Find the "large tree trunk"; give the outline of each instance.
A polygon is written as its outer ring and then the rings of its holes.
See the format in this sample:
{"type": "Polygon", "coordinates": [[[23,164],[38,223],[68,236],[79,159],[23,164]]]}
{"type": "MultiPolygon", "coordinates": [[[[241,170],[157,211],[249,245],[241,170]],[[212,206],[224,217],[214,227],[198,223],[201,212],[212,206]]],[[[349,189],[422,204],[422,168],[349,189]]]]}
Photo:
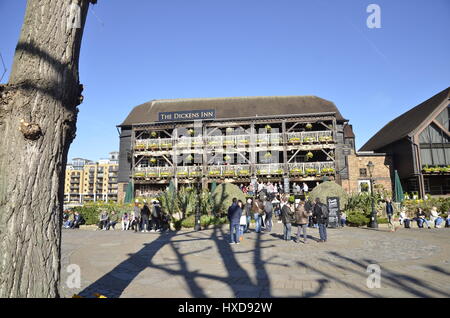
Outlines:
{"type": "Polygon", "coordinates": [[[77,106],[82,100],[78,74],[78,61],[84,24],[90,0],[28,0],[25,17],[20,37],[16,50],[11,74],[7,85],[0,85],[0,297],[59,297],[61,228],[65,167],[69,147],[75,135],[76,128],[77,106]],[[73,21],[80,17],[80,23],[73,21]],[[73,13],[78,8],[79,15],[73,13]]]}

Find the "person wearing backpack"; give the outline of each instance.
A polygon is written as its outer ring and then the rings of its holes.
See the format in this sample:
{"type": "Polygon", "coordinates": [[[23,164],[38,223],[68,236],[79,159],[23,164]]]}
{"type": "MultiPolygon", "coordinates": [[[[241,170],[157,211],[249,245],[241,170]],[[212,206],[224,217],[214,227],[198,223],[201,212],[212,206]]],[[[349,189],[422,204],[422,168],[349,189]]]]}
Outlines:
{"type": "Polygon", "coordinates": [[[283,205],[282,210],[281,217],[284,228],[283,234],[284,234],[283,238],[286,242],[291,240],[291,224],[293,221],[294,216],[294,212],[292,211],[290,203],[287,202],[287,203],[283,205]]]}
{"type": "Polygon", "coordinates": [[[320,240],[319,242],[326,242],[327,240],[327,232],[326,228],[328,223],[328,209],[325,204],[321,203],[319,198],[315,199],[316,204],[314,205],[313,212],[313,217],[316,221],[318,225],[319,230],[320,240]]]}
{"type": "Polygon", "coordinates": [[[301,230],[303,230],[303,243],[307,245],[307,235],[306,231],[308,224],[309,220],[309,216],[313,213],[308,212],[305,208],[305,202],[300,200],[297,201],[300,201],[296,203],[295,208],[295,221],[297,225],[297,232],[296,243],[299,243],[301,230]]]}
{"type": "Polygon", "coordinates": [[[266,198],[265,202],[264,200],[264,210],[266,217],[265,216],[266,229],[264,229],[268,232],[271,232],[272,228],[272,219],[273,209],[273,205],[269,198],[266,198]]]}

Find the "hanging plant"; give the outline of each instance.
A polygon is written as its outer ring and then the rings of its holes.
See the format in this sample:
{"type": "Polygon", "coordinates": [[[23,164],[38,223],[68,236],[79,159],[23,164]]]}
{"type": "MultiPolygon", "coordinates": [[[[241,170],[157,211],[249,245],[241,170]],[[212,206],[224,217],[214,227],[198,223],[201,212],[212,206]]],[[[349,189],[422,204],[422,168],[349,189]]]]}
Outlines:
{"type": "Polygon", "coordinates": [[[231,160],[231,157],[228,155],[227,154],[224,158],[225,161],[227,161],[231,160]]]}
{"type": "Polygon", "coordinates": [[[226,132],[228,133],[232,133],[233,132],[233,128],[232,127],[228,127],[227,129],[226,127],[226,132]]]}
{"type": "Polygon", "coordinates": [[[270,152],[266,152],[264,156],[265,158],[269,158],[273,156],[272,155],[270,152]]]}
{"type": "Polygon", "coordinates": [[[192,155],[188,155],[186,158],[187,161],[192,161],[193,160],[193,156],[192,155]]]}
{"type": "Polygon", "coordinates": [[[265,127],[265,128],[268,132],[271,131],[271,126],[267,124],[265,127]]]}
{"type": "Polygon", "coordinates": [[[151,158],[150,161],[153,165],[154,164],[157,162],[156,158],[151,158]]]}
{"type": "Polygon", "coordinates": [[[310,159],[314,157],[313,153],[312,152],[308,152],[306,155],[307,158],[310,159]]]}
{"type": "Polygon", "coordinates": [[[313,127],[311,123],[307,123],[309,124],[306,124],[305,128],[306,126],[306,129],[312,129],[312,127],[313,127]]]}
{"type": "Polygon", "coordinates": [[[194,135],[194,130],[193,129],[189,129],[188,132],[191,136],[194,135]]]}
{"type": "Polygon", "coordinates": [[[151,137],[156,137],[157,135],[158,134],[154,131],[151,132],[151,137]]]}

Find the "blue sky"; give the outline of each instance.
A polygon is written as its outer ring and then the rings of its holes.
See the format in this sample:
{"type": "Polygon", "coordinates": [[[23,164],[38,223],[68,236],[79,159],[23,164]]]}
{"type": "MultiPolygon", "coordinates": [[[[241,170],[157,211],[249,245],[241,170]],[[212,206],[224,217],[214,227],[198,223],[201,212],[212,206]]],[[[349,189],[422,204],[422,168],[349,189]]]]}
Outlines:
{"type": "MultiPolygon", "coordinates": [[[[135,105],[154,99],[203,97],[294,95],[314,95],[333,101],[354,127],[357,149],[389,121],[450,85],[450,1],[446,0],[333,0],[189,0],[128,0],[99,0],[97,5],[91,7],[85,29],[80,60],[80,78],[84,86],[84,102],[80,106],[77,128],[77,136],[70,149],[69,158],[82,157],[96,160],[119,148],[116,125],[121,123],[135,105]],[[366,24],[367,16],[366,8],[373,2],[381,7],[381,29],[369,29],[366,24]]],[[[0,51],[9,71],[25,11],[26,0],[0,0],[0,51]]],[[[2,82],[7,82],[8,72],[2,82]]]]}

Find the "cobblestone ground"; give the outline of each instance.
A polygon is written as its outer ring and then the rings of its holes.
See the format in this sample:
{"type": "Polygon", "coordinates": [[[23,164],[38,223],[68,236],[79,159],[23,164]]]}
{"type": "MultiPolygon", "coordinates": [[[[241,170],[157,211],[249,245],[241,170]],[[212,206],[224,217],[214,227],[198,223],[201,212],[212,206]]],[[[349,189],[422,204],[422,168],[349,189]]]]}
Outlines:
{"type": "Polygon", "coordinates": [[[400,229],[392,233],[385,229],[375,230],[360,228],[328,229],[328,243],[317,243],[318,229],[308,229],[309,239],[308,244],[283,241],[281,224],[275,223],[273,233],[257,234],[253,232],[246,234],[243,242],[238,245],[229,245],[228,227],[204,230],[199,232],[185,231],[166,233],[135,233],[128,231],[63,230],[61,296],[70,297],[75,293],[91,298],[95,292],[111,297],[317,297],[450,297],[450,229],[400,229]],[[370,274],[367,270],[369,264],[378,264],[381,270],[380,288],[368,288],[367,279],[370,274]],[[69,263],[79,265],[81,272],[81,288],[69,288],[67,282],[73,282],[73,274],[67,272],[69,263]]]}

